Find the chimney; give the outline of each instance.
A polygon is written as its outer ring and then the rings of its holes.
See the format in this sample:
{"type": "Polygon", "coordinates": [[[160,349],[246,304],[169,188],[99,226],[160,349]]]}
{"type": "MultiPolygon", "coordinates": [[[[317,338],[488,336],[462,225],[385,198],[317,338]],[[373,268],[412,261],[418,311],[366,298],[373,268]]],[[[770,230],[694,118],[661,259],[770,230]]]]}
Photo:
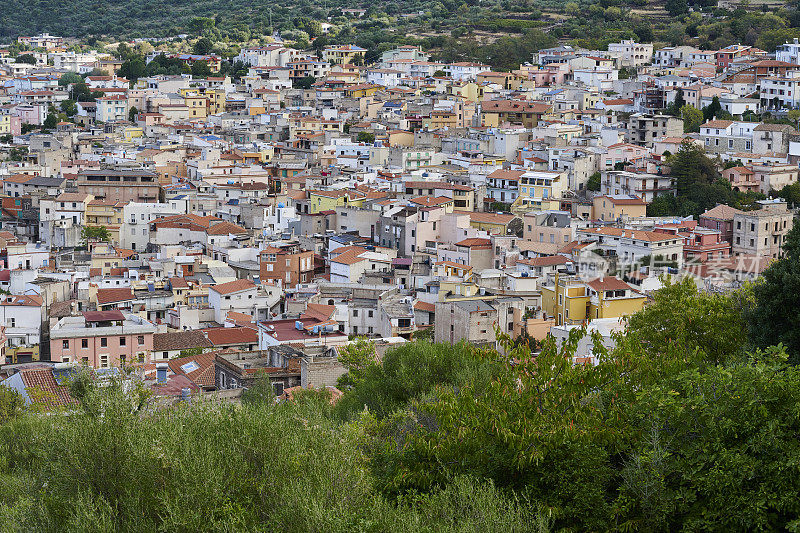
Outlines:
{"type": "Polygon", "coordinates": [[[167,383],[168,364],[167,363],[156,363],[156,375],[157,373],[156,382],[159,386],[167,383]]]}

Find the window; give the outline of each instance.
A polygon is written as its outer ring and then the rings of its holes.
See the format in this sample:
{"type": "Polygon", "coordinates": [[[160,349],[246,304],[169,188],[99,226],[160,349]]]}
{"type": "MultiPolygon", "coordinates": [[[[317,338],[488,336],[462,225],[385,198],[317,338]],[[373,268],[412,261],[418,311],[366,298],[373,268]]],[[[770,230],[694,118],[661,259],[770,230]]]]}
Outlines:
{"type": "Polygon", "coordinates": [[[62,345],[64,350],[65,349],[69,349],[69,340],[63,340],[62,345]]]}
{"type": "Polygon", "coordinates": [[[126,346],[126,338],[124,337],[120,337],[119,340],[119,345],[122,346],[126,346]]]}
{"type": "Polygon", "coordinates": [[[369,310],[368,313],[368,317],[371,318],[373,317],[373,310],[369,310]]]}
{"type": "Polygon", "coordinates": [[[359,310],[355,309],[353,311],[353,317],[358,317],[358,311],[359,310]]]}
{"type": "Polygon", "coordinates": [[[107,347],[108,341],[108,339],[104,337],[103,337],[100,339],[101,343],[101,347],[107,347]]]}
{"type": "Polygon", "coordinates": [[[108,366],[108,356],[106,355],[102,355],[100,358],[100,367],[103,368],[107,368],[108,366]]]}
{"type": "Polygon", "coordinates": [[[81,340],[81,348],[88,348],[88,339],[84,339],[86,338],[82,339],[81,340]]]}

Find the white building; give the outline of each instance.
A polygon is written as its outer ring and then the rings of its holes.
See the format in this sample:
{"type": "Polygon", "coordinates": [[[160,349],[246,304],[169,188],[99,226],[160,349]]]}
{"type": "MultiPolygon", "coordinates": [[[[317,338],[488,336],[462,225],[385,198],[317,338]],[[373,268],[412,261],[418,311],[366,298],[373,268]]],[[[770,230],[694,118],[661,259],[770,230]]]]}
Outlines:
{"type": "Polygon", "coordinates": [[[654,259],[659,256],[665,261],[674,261],[680,269],[683,263],[683,237],[665,233],[608,227],[592,228],[578,229],[578,239],[584,239],[593,241],[597,243],[597,247],[607,253],[611,253],[616,255],[620,263],[634,263],[640,261],[643,257],[650,256],[654,259]]]}
{"type": "Polygon", "coordinates": [[[675,188],[672,177],[645,173],[636,173],[624,171],[603,171],[601,182],[601,195],[629,195],[638,197],[648,203],[652,202],[655,197],[664,194],[675,195],[675,188]]]}
{"type": "Polygon", "coordinates": [[[478,74],[489,71],[490,67],[481,63],[461,62],[457,62],[459,63],[447,64],[444,70],[453,80],[460,81],[475,80],[478,74]]]}
{"type": "Polygon", "coordinates": [[[646,64],[652,61],[653,57],[653,47],[652,43],[637,43],[632,40],[623,40],[618,43],[609,43],[608,50],[610,56],[618,59],[620,66],[635,68],[646,64]]]}
{"type": "Polygon", "coordinates": [[[792,109],[800,107],[800,74],[800,70],[787,71],[785,76],[765,77],[761,79],[760,96],[761,105],[763,109],[773,109],[788,108],[792,109]]]}
{"type": "Polygon", "coordinates": [[[268,318],[268,311],[279,295],[280,290],[279,286],[263,285],[265,293],[259,292],[259,286],[244,278],[229,282],[215,285],[209,287],[209,307],[214,310],[215,321],[221,324],[225,323],[228,312],[233,311],[251,316],[256,320],[262,320],[268,318]]]}
{"type": "Polygon", "coordinates": [[[138,251],[142,251],[146,249],[147,243],[151,241],[150,229],[150,222],[159,217],[169,216],[184,213],[178,206],[172,206],[171,204],[153,203],[144,203],[130,202],[123,207],[123,224],[121,231],[120,239],[123,247],[138,251]]]}
{"type": "Polygon", "coordinates": [[[610,68],[594,68],[590,69],[575,69],[573,73],[575,81],[583,84],[587,87],[597,88],[601,92],[613,90],[613,82],[618,79],[618,70],[610,68]]]}
{"type": "Polygon", "coordinates": [[[786,43],[777,47],[776,52],[776,60],[794,64],[800,64],[800,43],[798,38],[794,38],[792,43],[786,43]]]}
{"type": "Polygon", "coordinates": [[[32,346],[40,343],[40,336],[44,310],[42,297],[36,295],[5,295],[0,300],[0,324],[5,325],[5,333],[10,347],[19,346],[32,346]]]}
{"type": "Polygon", "coordinates": [[[126,96],[122,95],[100,97],[96,101],[96,121],[101,122],[128,121],[128,101],[126,96]]]}

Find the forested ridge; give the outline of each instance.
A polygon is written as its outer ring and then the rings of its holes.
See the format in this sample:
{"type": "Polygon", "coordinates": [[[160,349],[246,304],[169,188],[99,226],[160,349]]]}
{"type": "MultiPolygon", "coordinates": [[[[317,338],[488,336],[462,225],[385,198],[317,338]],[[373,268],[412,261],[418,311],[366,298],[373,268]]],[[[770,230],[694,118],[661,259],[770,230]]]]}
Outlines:
{"type": "Polygon", "coordinates": [[[185,0],[80,0],[64,3],[51,0],[6,0],[0,13],[0,40],[10,41],[18,36],[44,32],[82,39],[82,43],[99,47],[122,39],[145,38],[155,41],[185,34],[190,39],[207,36],[215,45],[215,50],[229,57],[236,54],[240,46],[268,43],[276,31],[292,46],[320,48],[328,44],[351,43],[368,49],[367,61],[375,61],[381,52],[402,44],[420,45],[441,61],[479,60],[499,69],[517,68],[521,62],[531,61],[534,51],[561,42],[604,51],[608,43],[628,38],[661,46],[685,44],[713,50],[732,44],[754,45],[768,51],[795,37],[800,37],[800,15],[796,2],[743,5],[735,9],[720,8],[711,0],[653,2],[646,0],[554,0],[542,1],[480,0],[423,2],[419,0],[400,0],[382,3],[341,0],[295,0],[278,4],[261,0],[235,1],[185,0]],[[323,22],[330,24],[324,33],[319,25],[323,22]]]}

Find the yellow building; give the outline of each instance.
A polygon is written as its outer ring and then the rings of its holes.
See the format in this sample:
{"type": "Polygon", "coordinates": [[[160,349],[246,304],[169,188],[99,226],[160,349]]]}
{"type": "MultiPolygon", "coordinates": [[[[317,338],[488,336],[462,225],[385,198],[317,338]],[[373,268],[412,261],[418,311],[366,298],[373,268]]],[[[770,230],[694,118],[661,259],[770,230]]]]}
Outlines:
{"type": "Polygon", "coordinates": [[[646,211],[647,203],[638,197],[617,195],[618,196],[608,196],[604,195],[595,197],[593,201],[592,220],[614,221],[623,216],[634,218],[642,217],[646,217],[646,211]]]}
{"type": "Polygon", "coordinates": [[[143,128],[136,126],[129,126],[124,129],[123,134],[124,138],[126,142],[131,142],[135,139],[139,139],[144,137],[144,132],[143,128]]]}
{"type": "Polygon", "coordinates": [[[593,319],[616,318],[632,315],[642,309],[646,301],[646,296],[632,289],[629,285],[615,277],[598,278],[588,282],[573,276],[561,276],[557,275],[553,283],[542,285],[542,308],[547,317],[554,317],[556,325],[575,325],[584,324],[593,319]]]}
{"type": "Polygon", "coordinates": [[[346,206],[361,207],[366,199],[366,195],[358,191],[326,190],[309,190],[307,193],[307,199],[308,211],[302,211],[311,214],[318,213],[322,211],[326,211],[333,210],[337,207],[346,206]]]}
{"type": "Polygon", "coordinates": [[[123,221],[123,208],[126,203],[118,202],[112,202],[98,199],[94,199],[86,205],[85,212],[86,226],[91,227],[98,227],[103,226],[108,229],[110,237],[110,244],[117,246],[121,243],[120,237],[120,232],[123,221]]]}
{"type": "Polygon", "coordinates": [[[208,114],[211,115],[222,113],[225,111],[226,101],[226,94],[224,90],[220,89],[208,89],[202,93],[208,100],[208,114]]]}
{"type": "Polygon", "coordinates": [[[11,115],[3,114],[5,115],[0,115],[0,135],[12,134],[11,127],[11,115]]]}
{"type": "Polygon", "coordinates": [[[468,101],[475,103],[484,99],[486,89],[485,87],[474,82],[462,82],[460,83],[454,83],[447,88],[448,93],[454,96],[461,97],[468,101]]]}
{"type": "Polygon", "coordinates": [[[507,214],[500,214],[488,212],[470,212],[470,226],[487,232],[494,235],[507,235],[509,224],[516,219],[519,220],[518,216],[507,214]]]}
{"type": "Polygon", "coordinates": [[[560,200],[563,194],[567,178],[566,173],[551,171],[526,171],[519,179],[519,194],[513,203],[511,209],[515,213],[526,213],[532,210],[558,210],[560,206],[560,200]]]}
{"type": "Polygon", "coordinates": [[[186,106],[189,110],[190,119],[204,119],[208,116],[209,100],[206,95],[199,94],[196,90],[183,88],[185,89],[180,89],[180,93],[183,97],[186,106]]]}
{"type": "Polygon", "coordinates": [[[40,361],[40,345],[32,345],[30,346],[9,346],[5,348],[5,361],[14,364],[32,361],[40,361]]]}
{"type": "Polygon", "coordinates": [[[358,98],[374,96],[382,87],[378,85],[367,83],[362,83],[345,87],[343,88],[346,98],[358,98]]]}
{"type": "Polygon", "coordinates": [[[337,64],[363,63],[364,58],[367,50],[363,48],[353,45],[338,45],[334,46],[328,46],[323,51],[323,61],[327,62],[332,65],[337,64]]]}

